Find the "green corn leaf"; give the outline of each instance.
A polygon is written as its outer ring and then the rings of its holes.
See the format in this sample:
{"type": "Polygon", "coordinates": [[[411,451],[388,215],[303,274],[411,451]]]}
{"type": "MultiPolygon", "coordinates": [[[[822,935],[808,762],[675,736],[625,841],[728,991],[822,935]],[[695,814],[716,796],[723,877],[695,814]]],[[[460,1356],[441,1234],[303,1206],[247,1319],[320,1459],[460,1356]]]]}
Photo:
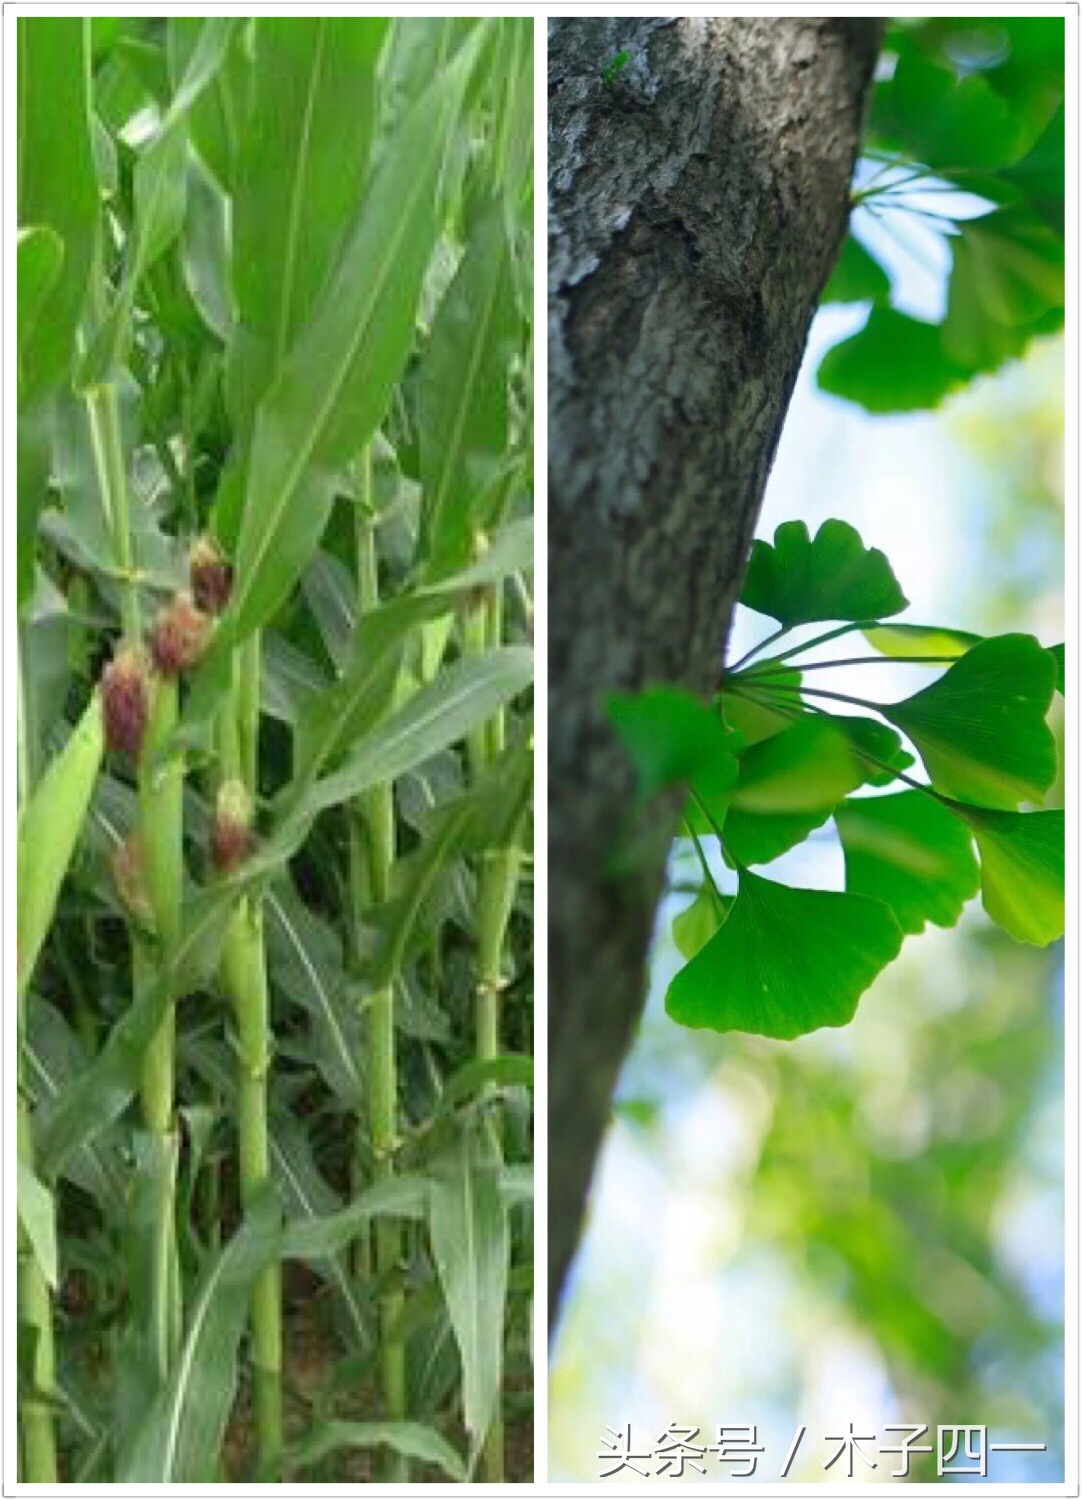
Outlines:
{"type": "Polygon", "coordinates": [[[1040,802],[1057,775],[1056,742],[1045,720],[1055,686],[1056,663],[1032,636],[1015,634],[985,639],[957,660],[939,679],[909,698],[883,708],[882,713],[914,742],[937,790],[955,799],[1009,809],[1024,800],[1040,802]]]}
{"type": "Polygon", "coordinates": [[[240,433],[248,432],[258,403],[281,368],[284,357],[312,311],[357,212],[372,142],[377,67],[388,23],[378,17],[334,16],[289,17],[261,16],[253,24],[251,115],[241,143],[233,202],[233,289],[239,324],[230,350],[227,387],[232,415],[240,433]]]}
{"type": "Polygon", "coordinates": [[[296,730],[309,719],[315,702],[329,687],[328,679],[314,660],[277,631],[267,630],[261,636],[261,668],[262,712],[296,730]]]}
{"type": "Polygon", "coordinates": [[[970,830],[934,797],[915,789],[881,797],[851,799],[834,813],[845,854],[847,892],[873,897],[888,904],[905,933],[920,933],[928,921],[945,928],[955,925],[966,902],[978,892],[980,878],[970,830]]]}
{"type": "Polygon", "coordinates": [[[427,1215],[431,1183],[427,1178],[415,1175],[399,1175],[364,1190],[348,1205],[336,1212],[289,1221],[284,1231],[282,1253],[283,1259],[315,1260],[334,1255],[348,1246],[374,1219],[385,1216],[413,1220],[422,1219],[427,1215]]]}
{"type": "Polygon", "coordinates": [[[429,1223],[432,1249],[462,1363],[463,1381],[463,1419],[474,1449],[478,1447],[497,1410],[502,1378],[502,1350],[510,1245],[509,1223],[499,1181],[500,1159],[484,1121],[466,1128],[459,1148],[433,1163],[429,1223]]]}
{"type": "Polygon", "coordinates": [[[418,405],[422,483],[421,550],[436,574],[464,565],[473,556],[476,532],[487,522],[483,506],[504,469],[508,444],[510,364],[520,338],[521,326],[516,307],[512,251],[503,203],[497,199],[479,210],[455,278],[439,306],[420,370],[418,405]]]}
{"type": "Polygon", "coordinates": [[[69,1155],[115,1119],[126,1106],[136,1088],[142,1057],[174,997],[200,987],[214,975],[227,929],[236,906],[264,871],[253,859],[252,868],[185,903],[180,939],[170,954],[166,953],[150,984],[136,995],[133,1005],[114,1024],[103,1046],[87,1070],[42,1113],[37,1136],[39,1170],[48,1181],[60,1171],[69,1155]]]}
{"type": "Polygon", "coordinates": [[[437,1467],[455,1483],[467,1483],[467,1472],[462,1459],[445,1439],[433,1428],[417,1422],[353,1422],[334,1420],[314,1425],[301,1441],[289,1449],[286,1460],[289,1467],[302,1470],[316,1466],[331,1455],[344,1450],[387,1447],[407,1458],[437,1467]]]}
{"type": "Polygon", "coordinates": [[[177,1138],[141,1131],[135,1134],[132,1153],[134,1161],[123,1218],[123,1261],[127,1290],[127,1315],[119,1343],[114,1413],[121,1433],[134,1433],[147,1417],[164,1382],[179,1336],[179,1308],[170,1296],[170,1267],[177,1269],[171,1219],[164,1206],[173,1202],[178,1162],[177,1138]]]}
{"type": "Polygon", "coordinates": [[[20,335],[20,400],[28,400],[58,382],[68,368],[83,307],[98,235],[99,197],[91,140],[89,98],[89,18],[73,17],[20,17],[17,24],[18,76],[18,224],[56,235],[64,256],[46,295],[48,301],[24,340],[20,335]]]}
{"type": "Polygon", "coordinates": [[[873,621],[901,611],[907,604],[884,554],[876,548],[865,548],[857,531],[846,523],[833,519],[823,522],[812,540],[803,521],[787,522],[776,528],[773,545],[758,539],[753,545],[741,597],[743,605],[774,618],[786,627],[826,620],[873,621]]]}
{"type": "Polygon", "coordinates": [[[265,623],[288,595],[318,545],[334,494],[334,469],[364,446],[382,417],[412,341],[421,283],[439,226],[442,180],[449,140],[477,49],[469,42],[421,95],[381,155],[358,219],[335,270],[256,415],[236,561],[236,581],[230,605],[219,626],[222,651],[265,623]]]}
{"type": "Polygon", "coordinates": [[[64,245],[58,234],[47,226],[19,229],[17,245],[17,307],[18,379],[20,392],[31,384],[28,361],[32,351],[36,328],[51,291],[61,273],[64,257],[64,245]]]}
{"type": "MultiPolygon", "coordinates": [[[[286,1214],[287,1224],[294,1225],[305,1221],[326,1222],[343,1209],[338,1196],[318,1171],[307,1136],[298,1119],[283,1109],[273,1114],[269,1139],[271,1170],[286,1214]]],[[[367,1333],[368,1308],[357,1280],[351,1272],[344,1248],[310,1257],[308,1264],[333,1289],[341,1315],[340,1327],[347,1347],[358,1350],[364,1347],[367,1333]]]]}
{"type": "Polygon", "coordinates": [[[340,674],[349,661],[352,638],[356,628],[358,607],[355,580],[347,567],[329,552],[320,549],[305,572],[302,583],[305,599],[312,614],[328,656],[336,671],[340,674]]]}
{"type": "Polygon", "coordinates": [[[736,1030],[788,1040],[825,1026],[843,1026],[853,1018],[861,994],[900,950],[903,934],[890,909],[881,902],[852,894],[789,888],[742,869],[738,893],[722,926],[670,983],[665,1005],[671,1019],[685,1026],[720,1031],[736,1030]]]}
{"type": "Polygon", "coordinates": [[[638,773],[638,799],[644,803],[664,788],[686,781],[708,802],[726,795],[736,780],[737,764],[732,753],[733,739],[717,712],[692,694],[676,687],[656,686],[634,694],[610,694],[606,701],[609,717],[638,773]]]}
{"type": "Polygon", "coordinates": [[[18,897],[17,909],[18,996],[23,1001],[42,945],[53,920],[59,893],[83,826],[103,754],[104,742],[100,701],[94,694],[63,750],[56,756],[44,774],[19,818],[17,863],[18,897]]]}
{"type": "Polygon", "coordinates": [[[227,17],[207,17],[182,80],[153,139],[137,159],[134,176],[135,226],[129,245],[123,279],[111,305],[80,362],[79,387],[88,391],[107,382],[124,356],[130,339],[136,290],[144,276],[180,234],[185,215],[187,174],[184,166],[187,149],[186,120],[189,111],[213,79],[227,51],[237,21],[227,17]]]}
{"type": "Polygon", "coordinates": [[[17,1196],[18,1221],[25,1233],[31,1249],[47,1285],[55,1290],[58,1284],[58,1260],[54,1198],[52,1193],[40,1180],[29,1163],[21,1159],[18,1163],[17,1196]]]}
{"type": "MultiPolygon", "coordinates": [[[[41,996],[35,995],[28,1008],[27,1031],[20,1054],[21,1083],[36,1108],[45,1112],[86,1069],[89,1062],[86,1052],[62,1013],[41,996]]],[[[120,1140],[114,1131],[104,1130],[74,1149],[64,1162],[64,1175],[91,1197],[108,1221],[117,1221],[124,1211],[127,1182],[127,1170],[120,1140]]]]}
{"type": "Polygon", "coordinates": [[[953,803],[951,809],[968,823],[975,837],[980,855],[982,900],[989,917],[1019,941],[1044,947],[1064,935],[1064,891],[1065,829],[1064,812],[1057,810],[1023,813],[996,811],[953,803]]]}
{"type": "Polygon", "coordinates": [[[463,850],[474,811],[472,799],[466,798],[440,811],[417,852],[396,870],[394,898],[385,912],[376,914],[380,940],[380,951],[372,966],[371,985],[376,991],[387,986],[401,970],[404,958],[415,930],[422,927],[426,934],[432,930],[431,914],[426,905],[436,884],[451,871],[463,850]]]}
{"type": "Polygon", "coordinates": [[[501,1088],[519,1087],[533,1089],[534,1067],[532,1057],[520,1054],[505,1054],[490,1058],[475,1058],[464,1064],[449,1077],[441,1093],[440,1106],[442,1110],[453,1109],[493,1086],[501,1088]]]}
{"type": "Polygon", "coordinates": [[[248,1300],[257,1275],[279,1254],[280,1212],[273,1189],[268,1186],[255,1196],[242,1225],[207,1270],[193,1300],[182,1346],[167,1386],[131,1438],[118,1464],[117,1481],[124,1483],[200,1483],[216,1478],[222,1437],[236,1393],[237,1353],[248,1312],[248,1300]]]}
{"type": "MultiPolygon", "coordinates": [[[[244,24],[235,29],[224,60],[208,86],[193,103],[188,118],[189,139],[222,192],[230,193],[236,182],[237,161],[241,142],[250,126],[248,105],[251,65],[244,24]]],[[[202,17],[172,15],[168,22],[167,47],[169,75],[175,88],[183,79],[201,35],[202,17]]]]}
{"type": "Polygon", "coordinates": [[[292,806],[281,830],[286,835],[299,821],[310,820],[321,810],[351,800],[370,786],[391,781],[462,738],[476,725],[484,722],[532,683],[533,657],[531,649],[522,645],[495,649],[479,657],[462,659],[446,669],[429,685],[418,690],[406,703],[358,743],[338,770],[311,783],[292,806]]]}
{"type": "Polygon", "coordinates": [[[287,875],[269,885],[263,900],[269,971],[275,985],[310,1016],[317,1063],[334,1095],[349,1109],[360,1108],[364,1086],[359,1060],[364,1057],[357,1008],[348,1002],[348,987],[340,939],[332,927],[309,911],[296,893],[287,875]]]}

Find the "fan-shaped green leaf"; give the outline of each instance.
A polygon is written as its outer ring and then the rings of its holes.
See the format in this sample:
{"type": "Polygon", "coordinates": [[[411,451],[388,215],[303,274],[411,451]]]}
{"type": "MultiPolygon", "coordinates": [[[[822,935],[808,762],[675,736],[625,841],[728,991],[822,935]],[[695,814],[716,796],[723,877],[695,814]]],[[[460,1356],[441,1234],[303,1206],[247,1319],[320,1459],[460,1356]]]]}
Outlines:
{"type": "Polygon", "coordinates": [[[703,884],[692,903],[672,919],[672,931],[674,943],[685,959],[690,960],[713,936],[725,918],[732,900],[720,896],[709,882],[703,884]]]}
{"type": "Polygon", "coordinates": [[[725,795],[735,781],[738,767],[732,754],[733,738],[716,711],[688,692],[674,687],[656,686],[635,694],[611,694],[606,701],[609,716],[639,775],[639,800],[645,802],[664,787],[687,781],[708,801],[725,795]]]}
{"type": "Polygon", "coordinates": [[[965,383],[972,372],[969,367],[955,363],[944,351],[940,326],[920,321],[886,305],[875,305],[862,329],[831,347],[818,368],[817,382],[822,390],[855,403],[874,413],[913,410],[936,406],[947,393],[965,383]]]}
{"type": "Polygon", "coordinates": [[[1049,653],[1055,661],[1057,672],[1057,689],[1061,696],[1065,696],[1065,643],[1060,643],[1049,648],[1049,653]]]}
{"type": "Polygon", "coordinates": [[[862,781],[875,786],[885,786],[896,778],[896,773],[904,770],[913,763],[913,756],[904,748],[900,736],[892,729],[876,720],[858,715],[831,716],[833,723],[848,737],[862,771],[862,781]]]}
{"type": "Polygon", "coordinates": [[[1064,934],[1064,812],[1057,810],[1024,813],[996,811],[954,804],[954,810],[971,826],[980,852],[982,902],[992,919],[1018,940],[1044,947],[1064,934]]]}
{"type": "Polygon", "coordinates": [[[803,521],[786,522],[776,529],[773,546],[759,539],[754,543],[740,601],[751,609],[775,618],[784,626],[831,620],[872,621],[897,613],[907,605],[885,555],[877,549],[865,547],[857,531],[842,520],[825,520],[812,541],[803,521]]]}
{"type": "Polygon", "coordinates": [[[1034,333],[1050,332],[1061,323],[1064,298],[1064,245],[1062,237],[1024,207],[1011,207],[966,223],[951,243],[953,265],[949,286],[947,315],[942,328],[943,346],[949,358],[974,370],[992,370],[1005,359],[1020,354],[1034,333]]]}
{"type": "MultiPolygon", "coordinates": [[[[718,823],[724,814],[722,844],[727,860],[737,865],[767,864],[804,840],[816,828],[825,823],[836,804],[868,777],[839,718],[806,714],[783,731],[739,752],[739,779],[729,795],[728,812],[714,805],[709,809],[718,823]]],[[[691,823],[698,832],[711,831],[691,814],[691,823]]]]}
{"type": "Polygon", "coordinates": [[[802,679],[799,670],[771,670],[769,687],[776,695],[778,708],[766,702],[765,679],[752,686],[750,678],[740,674],[727,677],[723,687],[722,698],[724,721],[738,734],[743,745],[749,746],[780,732],[793,722],[794,713],[802,710],[797,696],[802,679]]]}
{"type": "Polygon", "coordinates": [[[728,863],[734,866],[767,865],[801,843],[827,822],[833,809],[833,805],[803,812],[753,813],[734,808],[728,810],[722,828],[723,852],[728,863]]]}
{"type": "Polygon", "coordinates": [[[741,1031],[790,1040],[822,1026],[842,1026],[852,1019],[861,994],[900,950],[903,934],[889,908],[879,901],[846,893],[789,888],[743,870],[738,894],[723,925],[669,985],[665,1007],[673,1020],[690,1027],[741,1031]]]}
{"type": "Polygon", "coordinates": [[[934,168],[996,168],[1016,160],[1031,147],[1044,120],[1032,120],[991,87],[989,81],[976,72],[960,76],[952,68],[939,65],[911,52],[900,57],[892,78],[875,90],[872,124],[877,136],[902,146],[910,155],[934,168]]]}
{"type": "Polygon", "coordinates": [[[752,813],[801,813],[829,809],[864,780],[850,741],[834,719],[807,714],[784,731],[738,753],[739,775],[729,795],[730,806],[752,813]]]}
{"type": "Polygon", "coordinates": [[[863,635],[870,645],[887,657],[960,657],[982,640],[981,636],[968,632],[907,623],[896,623],[889,625],[877,625],[863,631],[863,635]]]}
{"type": "Polygon", "coordinates": [[[1055,740],[1045,721],[1055,684],[1056,668],[1053,657],[1030,635],[1013,634],[990,638],[973,647],[932,684],[899,703],[884,707],[882,713],[914,741],[935,787],[950,797],[1008,809],[1023,800],[1041,801],[1055,778],[1057,767],[1055,740]]]}
{"type": "Polygon", "coordinates": [[[969,829],[932,796],[915,789],[881,797],[852,799],[836,810],[835,819],[845,853],[846,891],[872,897],[888,904],[905,933],[921,932],[927,921],[946,928],[955,924],[965,904],[979,889],[979,872],[969,829]]]}
{"type": "Polygon", "coordinates": [[[841,252],[822,295],[822,303],[852,303],[866,301],[884,301],[890,296],[891,280],[881,264],[850,231],[845,240],[841,252]]]}

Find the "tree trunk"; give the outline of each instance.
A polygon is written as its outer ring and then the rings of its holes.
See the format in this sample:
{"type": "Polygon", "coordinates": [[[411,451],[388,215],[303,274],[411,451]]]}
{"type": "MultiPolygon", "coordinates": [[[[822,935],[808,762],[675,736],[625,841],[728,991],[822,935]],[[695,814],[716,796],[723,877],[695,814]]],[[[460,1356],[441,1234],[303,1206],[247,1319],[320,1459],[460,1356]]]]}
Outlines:
{"type": "Polygon", "coordinates": [[[645,996],[647,950],[679,802],[659,809],[649,849],[613,868],[628,826],[633,774],[606,725],[603,692],[664,681],[706,693],[717,683],[730,616],[810,321],[846,229],[849,187],[881,25],[869,19],[585,18],[552,20],[549,35],[549,779],[550,1003],[549,1182],[550,1310],[554,1310],[574,1248],[620,1065],[631,1042],[645,996]]]}

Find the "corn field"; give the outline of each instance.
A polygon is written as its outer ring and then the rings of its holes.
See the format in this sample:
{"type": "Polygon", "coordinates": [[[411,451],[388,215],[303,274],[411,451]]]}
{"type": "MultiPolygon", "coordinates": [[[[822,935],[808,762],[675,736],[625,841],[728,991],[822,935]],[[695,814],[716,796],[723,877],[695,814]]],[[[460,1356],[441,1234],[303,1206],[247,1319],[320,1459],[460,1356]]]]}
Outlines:
{"type": "Polygon", "coordinates": [[[21,1479],[32,1482],[524,1480],[531,1477],[532,1081],[532,24],[531,20],[219,17],[21,17],[18,23],[18,598],[19,1418],[21,1479]]]}

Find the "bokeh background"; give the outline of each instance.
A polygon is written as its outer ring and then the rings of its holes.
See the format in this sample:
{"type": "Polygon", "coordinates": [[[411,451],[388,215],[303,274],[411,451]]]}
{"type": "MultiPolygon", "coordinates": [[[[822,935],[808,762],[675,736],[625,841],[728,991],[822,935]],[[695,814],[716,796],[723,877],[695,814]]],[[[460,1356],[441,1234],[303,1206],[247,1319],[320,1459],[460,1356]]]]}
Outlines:
{"type": "MultiPolygon", "coordinates": [[[[1023,1483],[1063,1479],[1064,1371],[1063,951],[1016,945],[971,903],[956,930],[925,929],[862,999],[854,1024],[787,1043],[679,1029],[664,1017],[663,992],[680,961],[669,934],[670,918],[691,899],[679,886],[698,872],[676,852],[655,938],[648,1009],[623,1077],[582,1243],[551,1355],[548,1461],[553,1482],[597,1482],[602,1432],[631,1423],[634,1446],[648,1452],[671,1421],[701,1429],[697,1442],[713,1442],[716,1423],[755,1425],[764,1450],[755,1479],[774,1482],[798,1426],[807,1427],[788,1480],[844,1485],[845,1458],[824,1472],[834,1433],[879,1434],[893,1424],[986,1424],[990,1442],[1047,1443],[1047,1451],[991,1454],[988,1480],[1023,1483]]],[[[860,326],[865,309],[828,307],[819,312],[759,522],[764,537],[782,520],[844,518],[888,555],[911,606],[902,619],[985,632],[1032,631],[1048,645],[1063,638],[1063,343],[1058,337],[1032,344],[1025,359],[973,384],[932,413],[873,417],[816,389],[814,371],[825,349],[860,326]]],[[[917,199],[915,212],[857,226],[895,272],[895,303],[917,316],[941,316],[949,251],[917,199]]],[[[842,889],[842,854],[831,824],[769,870],[797,884],[842,889]]],[[[925,669],[886,663],[832,672],[832,688],[888,701],[920,687],[925,669]]],[[[731,657],[765,634],[771,623],[739,610],[731,657]]],[[[855,1460],[854,1482],[889,1482],[893,1460],[867,1445],[875,1472],[855,1460]]],[[[724,1482],[730,1474],[707,1454],[707,1479],[689,1469],[683,1482],[724,1482]]],[[[935,1458],[914,1458],[910,1481],[936,1480],[935,1458]]],[[[617,1482],[647,1483],[625,1470],[617,1482]]]]}

